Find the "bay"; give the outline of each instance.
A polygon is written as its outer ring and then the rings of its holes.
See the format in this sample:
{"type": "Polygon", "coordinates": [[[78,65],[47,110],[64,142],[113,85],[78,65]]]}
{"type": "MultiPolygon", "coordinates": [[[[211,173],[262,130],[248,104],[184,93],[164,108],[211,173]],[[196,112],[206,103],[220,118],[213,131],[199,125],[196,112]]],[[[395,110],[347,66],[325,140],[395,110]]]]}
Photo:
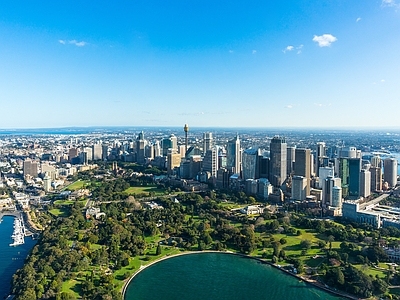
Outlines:
{"type": "Polygon", "coordinates": [[[139,272],[128,285],[124,298],[126,300],[148,300],[199,299],[239,300],[248,299],[289,300],[294,299],[299,300],[342,299],[317,288],[283,272],[267,264],[262,263],[254,259],[226,253],[198,253],[179,256],[161,261],[139,272]]]}
{"type": "Polygon", "coordinates": [[[0,226],[0,295],[0,299],[4,298],[10,294],[12,276],[18,269],[22,267],[28,254],[36,243],[36,241],[29,237],[25,237],[25,244],[13,247],[8,245],[13,242],[11,237],[13,232],[14,217],[8,216],[4,216],[1,221],[0,226]]]}

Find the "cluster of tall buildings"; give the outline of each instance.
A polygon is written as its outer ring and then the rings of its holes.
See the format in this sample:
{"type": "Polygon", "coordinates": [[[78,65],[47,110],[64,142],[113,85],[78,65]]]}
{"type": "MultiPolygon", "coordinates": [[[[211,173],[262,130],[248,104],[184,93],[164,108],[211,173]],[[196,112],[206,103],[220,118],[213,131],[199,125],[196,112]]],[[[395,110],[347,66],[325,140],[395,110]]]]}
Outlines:
{"type": "Polygon", "coordinates": [[[149,164],[166,169],[170,177],[182,180],[196,180],[221,189],[231,189],[244,191],[249,194],[254,194],[266,199],[273,195],[277,201],[287,198],[297,201],[309,200],[322,203],[323,207],[341,208],[343,199],[356,199],[369,196],[371,192],[386,190],[397,185],[397,160],[393,158],[382,158],[378,156],[363,157],[361,151],[353,147],[340,147],[333,152],[327,153],[327,145],[323,142],[318,142],[309,148],[303,148],[288,144],[284,137],[276,136],[268,140],[264,148],[256,147],[242,148],[241,139],[238,134],[228,139],[216,140],[212,132],[205,132],[200,136],[190,139],[189,134],[189,126],[184,124],[184,139],[171,133],[163,137],[146,139],[144,132],[140,132],[137,137],[123,140],[110,140],[102,141],[98,139],[91,143],[68,143],[60,153],[53,153],[55,163],[67,163],[67,167],[57,168],[57,173],[53,164],[39,162],[28,158],[23,163],[23,173],[32,177],[37,177],[39,173],[44,174],[46,180],[54,180],[58,173],[67,176],[72,174],[75,165],[86,165],[99,160],[120,160],[142,164],[149,164]]]}

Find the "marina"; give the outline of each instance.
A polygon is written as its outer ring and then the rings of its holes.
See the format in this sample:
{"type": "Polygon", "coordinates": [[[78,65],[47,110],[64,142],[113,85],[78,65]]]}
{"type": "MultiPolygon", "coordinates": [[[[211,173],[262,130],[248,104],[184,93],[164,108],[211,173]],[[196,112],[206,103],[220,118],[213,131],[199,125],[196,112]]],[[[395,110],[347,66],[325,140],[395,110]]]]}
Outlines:
{"type": "Polygon", "coordinates": [[[14,230],[12,235],[13,243],[8,244],[11,246],[17,246],[21,245],[25,243],[24,236],[25,238],[25,227],[23,222],[22,219],[18,218],[15,218],[14,221],[14,230]]]}

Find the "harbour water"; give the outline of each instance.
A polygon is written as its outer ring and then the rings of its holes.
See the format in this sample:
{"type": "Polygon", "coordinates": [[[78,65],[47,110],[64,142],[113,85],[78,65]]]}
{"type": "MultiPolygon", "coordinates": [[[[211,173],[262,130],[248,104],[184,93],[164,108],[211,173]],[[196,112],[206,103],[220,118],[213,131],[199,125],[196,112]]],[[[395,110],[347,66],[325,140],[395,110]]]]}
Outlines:
{"type": "Polygon", "coordinates": [[[342,299],[317,288],[266,264],[250,258],[234,255],[219,253],[199,253],[174,257],[155,264],[138,273],[131,281],[126,291],[125,300],[139,300],[143,299],[150,300],[162,299],[166,300],[181,299],[203,299],[236,300],[248,299],[289,300],[294,299],[299,300],[342,299]]]}
{"type": "Polygon", "coordinates": [[[7,296],[10,292],[11,284],[12,277],[16,270],[23,266],[25,259],[34,245],[35,245],[36,241],[29,237],[24,238],[26,243],[15,246],[9,246],[14,242],[12,238],[13,233],[14,229],[14,222],[15,218],[10,216],[4,216],[1,221],[0,226],[0,296],[0,300],[7,296]]]}

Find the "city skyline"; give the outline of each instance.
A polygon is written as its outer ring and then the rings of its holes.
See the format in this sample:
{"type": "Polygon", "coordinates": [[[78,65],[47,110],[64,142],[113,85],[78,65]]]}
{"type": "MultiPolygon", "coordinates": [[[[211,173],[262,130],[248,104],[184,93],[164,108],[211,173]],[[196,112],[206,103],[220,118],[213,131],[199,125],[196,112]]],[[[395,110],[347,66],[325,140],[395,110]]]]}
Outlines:
{"type": "Polygon", "coordinates": [[[168,4],[157,1],[142,3],[105,3],[97,6],[76,1],[66,3],[5,1],[0,8],[0,85],[2,114],[0,128],[54,128],[100,126],[119,126],[180,127],[187,122],[192,127],[312,128],[317,127],[331,128],[374,127],[391,128],[399,126],[395,118],[387,117],[387,110],[399,111],[400,62],[396,58],[400,48],[400,35],[398,30],[400,23],[400,4],[394,0],[372,1],[358,1],[281,2],[275,3],[208,2],[192,3],[177,1],[168,4]]]}

